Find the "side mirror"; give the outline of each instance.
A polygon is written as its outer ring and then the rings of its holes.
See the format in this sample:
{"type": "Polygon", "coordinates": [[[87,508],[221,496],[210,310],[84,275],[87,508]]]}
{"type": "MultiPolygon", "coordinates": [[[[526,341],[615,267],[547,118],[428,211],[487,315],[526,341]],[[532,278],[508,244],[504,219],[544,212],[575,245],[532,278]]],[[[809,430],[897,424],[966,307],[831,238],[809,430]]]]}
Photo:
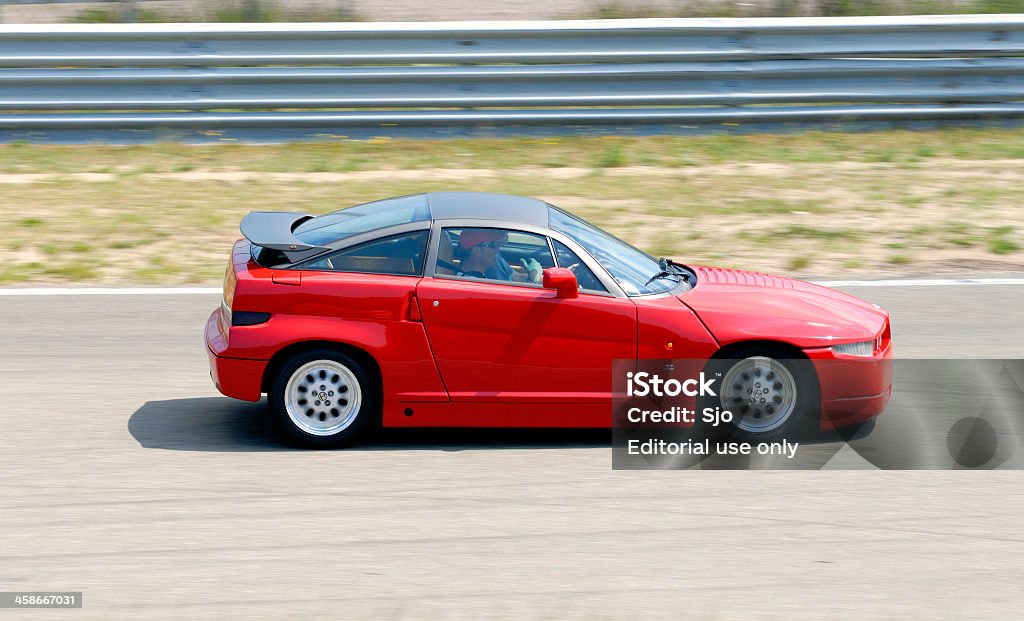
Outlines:
{"type": "Polygon", "coordinates": [[[567,268],[554,267],[543,270],[543,287],[547,289],[554,289],[557,293],[556,297],[562,299],[570,299],[578,297],[578,283],[575,274],[567,268]]]}

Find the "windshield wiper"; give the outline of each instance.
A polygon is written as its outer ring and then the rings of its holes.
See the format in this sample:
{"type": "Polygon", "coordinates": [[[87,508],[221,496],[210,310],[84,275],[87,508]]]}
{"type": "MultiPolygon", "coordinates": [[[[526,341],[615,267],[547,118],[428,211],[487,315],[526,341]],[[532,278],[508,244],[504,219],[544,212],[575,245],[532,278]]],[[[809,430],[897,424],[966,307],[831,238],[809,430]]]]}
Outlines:
{"type": "Polygon", "coordinates": [[[659,271],[645,283],[645,287],[656,280],[664,278],[675,278],[678,282],[680,278],[685,272],[670,263],[667,258],[659,258],[659,271]]]}

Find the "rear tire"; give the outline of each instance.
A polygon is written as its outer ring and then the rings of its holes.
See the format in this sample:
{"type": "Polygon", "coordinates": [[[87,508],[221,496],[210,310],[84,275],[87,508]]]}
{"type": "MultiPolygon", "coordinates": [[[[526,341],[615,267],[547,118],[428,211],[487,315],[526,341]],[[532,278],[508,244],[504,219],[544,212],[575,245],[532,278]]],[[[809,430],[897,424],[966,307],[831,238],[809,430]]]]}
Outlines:
{"type": "Polygon", "coordinates": [[[734,417],[729,429],[724,434],[737,441],[768,442],[785,439],[797,440],[818,428],[820,413],[820,391],[817,376],[812,363],[783,350],[772,348],[754,348],[733,352],[728,358],[714,359],[709,362],[706,373],[713,377],[721,376],[719,396],[703,398],[700,408],[711,407],[730,411],[734,417]]]}
{"type": "Polygon", "coordinates": [[[268,396],[273,415],[284,436],[293,443],[304,448],[329,449],[352,445],[370,427],[378,412],[377,391],[372,377],[362,365],[351,357],[338,351],[322,349],[300,353],[289,360],[279,369],[272,382],[268,396]]]}

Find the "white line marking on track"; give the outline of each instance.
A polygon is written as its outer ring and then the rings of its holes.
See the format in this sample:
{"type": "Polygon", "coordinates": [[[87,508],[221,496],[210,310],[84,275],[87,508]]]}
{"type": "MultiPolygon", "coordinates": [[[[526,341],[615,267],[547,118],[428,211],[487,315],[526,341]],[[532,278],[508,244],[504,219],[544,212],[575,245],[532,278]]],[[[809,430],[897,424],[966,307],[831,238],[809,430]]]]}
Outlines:
{"type": "MultiPolygon", "coordinates": [[[[222,290],[218,287],[36,287],[29,288],[0,288],[0,296],[94,295],[191,295],[198,294],[207,295],[220,294],[222,290]]],[[[1003,286],[1024,285],[1024,278],[953,278],[949,279],[902,279],[809,281],[816,284],[832,288],[942,286],[976,285],[1003,286]]]]}
{"type": "Polygon", "coordinates": [[[169,295],[218,294],[223,290],[219,287],[56,287],[52,288],[40,287],[32,288],[0,288],[0,296],[34,296],[57,295],[169,295]]]}
{"type": "Polygon", "coordinates": [[[947,286],[970,285],[1024,285],[1024,278],[957,278],[937,279],[896,279],[860,280],[810,281],[820,285],[833,288],[854,287],[890,287],[913,286],[947,286]]]}

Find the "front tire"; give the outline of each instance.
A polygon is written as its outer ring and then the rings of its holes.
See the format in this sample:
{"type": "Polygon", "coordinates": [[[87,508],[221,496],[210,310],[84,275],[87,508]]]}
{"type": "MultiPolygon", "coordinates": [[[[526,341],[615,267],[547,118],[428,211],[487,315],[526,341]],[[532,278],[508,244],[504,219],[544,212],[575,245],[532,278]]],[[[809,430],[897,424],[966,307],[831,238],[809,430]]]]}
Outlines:
{"type": "Polygon", "coordinates": [[[728,358],[712,360],[708,369],[715,374],[722,373],[718,398],[705,403],[704,407],[717,407],[731,412],[734,416],[730,432],[734,439],[760,442],[787,439],[794,440],[818,427],[820,412],[820,391],[816,373],[812,363],[783,351],[771,349],[754,349],[735,352],[728,358]]]}
{"type": "Polygon", "coordinates": [[[376,391],[370,375],[362,365],[351,357],[340,352],[328,350],[315,350],[298,354],[286,362],[275,375],[268,396],[273,414],[283,434],[293,443],[306,448],[327,449],[351,445],[368,429],[377,412],[376,391]]]}

